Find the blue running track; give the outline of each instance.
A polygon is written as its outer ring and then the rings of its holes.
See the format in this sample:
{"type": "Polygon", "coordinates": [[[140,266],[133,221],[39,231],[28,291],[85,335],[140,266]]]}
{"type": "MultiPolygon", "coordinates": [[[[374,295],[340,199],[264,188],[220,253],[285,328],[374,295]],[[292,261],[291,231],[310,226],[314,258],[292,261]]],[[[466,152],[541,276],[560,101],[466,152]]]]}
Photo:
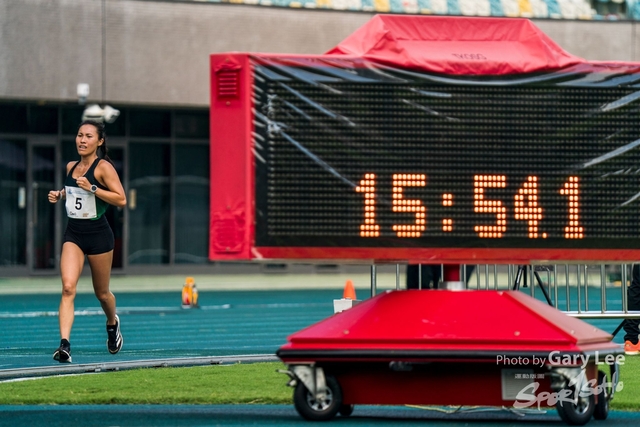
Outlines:
{"type": "MultiPolygon", "coordinates": [[[[286,290],[200,291],[201,308],[184,310],[180,305],[180,292],[116,292],[125,345],[118,355],[110,355],[106,348],[105,318],[93,294],[78,294],[76,300],[76,316],[71,338],[73,365],[99,363],[150,361],[173,358],[193,358],[263,355],[275,359],[274,352],[286,342],[287,336],[333,314],[333,299],[342,297],[342,291],[334,289],[311,289],[307,290],[286,290]]],[[[160,426],[273,425],[284,426],[317,424],[303,421],[291,405],[106,405],[102,406],[0,406],[0,426],[23,427],[30,426],[160,426]]],[[[0,296],[0,323],[2,327],[2,340],[0,344],[0,372],[41,367],[63,367],[51,358],[59,342],[57,320],[58,294],[43,293],[22,295],[10,294],[0,296]]],[[[351,417],[337,417],[326,425],[337,426],[386,425],[452,427],[473,425],[480,426],[536,426],[563,425],[555,410],[523,416],[494,408],[477,409],[453,413],[432,408],[384,407],[363,405],[356,408],[351,417]]],[[[640,413],[613,411],[605,422],[590,421],[590,425],[615,426],[640,426],[640,413]]],[[[621,323],[619,319],[588,321],[610,333],[621,323]]],[[[614,340],[622,344],[622,332],[614,340]]]]}

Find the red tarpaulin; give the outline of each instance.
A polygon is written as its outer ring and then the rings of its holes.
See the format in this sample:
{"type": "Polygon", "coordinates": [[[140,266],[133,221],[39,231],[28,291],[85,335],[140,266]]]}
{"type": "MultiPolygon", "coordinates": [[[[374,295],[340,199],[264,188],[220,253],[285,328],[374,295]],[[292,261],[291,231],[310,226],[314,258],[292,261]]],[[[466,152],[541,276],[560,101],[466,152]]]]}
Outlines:
{"type": "Polygon", "coordinates": [[[391,66],[445,74],[462,75],[468,74],[485,75],[499,75],[550,71],[586,62],[581,58],[567,53],[530,21],[526,19],[478,18],[431,16],[413,16],[377,15],[326,54],[352,55],[391,66]]]}

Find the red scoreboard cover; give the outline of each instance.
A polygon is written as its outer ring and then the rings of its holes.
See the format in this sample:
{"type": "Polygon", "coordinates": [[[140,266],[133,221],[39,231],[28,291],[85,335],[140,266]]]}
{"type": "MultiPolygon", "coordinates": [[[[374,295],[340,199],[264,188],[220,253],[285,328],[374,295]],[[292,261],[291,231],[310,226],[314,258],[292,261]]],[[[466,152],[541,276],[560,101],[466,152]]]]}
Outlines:
{"type": "Polygon", "coordinates": [[[357,56],[374,62],[402,68],[453,75],[496,75],[515,74],[557,70],[568,66],[584,63],[583,59],[567,53],[527,19],[477,18],[424,16],[377,15],[326,54],[341,54],[357,56]]]}

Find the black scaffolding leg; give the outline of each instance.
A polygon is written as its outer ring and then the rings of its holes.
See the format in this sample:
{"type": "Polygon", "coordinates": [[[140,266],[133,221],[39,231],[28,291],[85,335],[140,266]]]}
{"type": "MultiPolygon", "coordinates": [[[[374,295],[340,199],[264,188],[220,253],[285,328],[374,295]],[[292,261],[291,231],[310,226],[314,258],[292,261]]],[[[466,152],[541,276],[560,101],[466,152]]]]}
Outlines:
{"type": "Polygon", "coordinates": [[[547,291],[538,273],[533,267],[534,266],[519,265],[516,275],[513,287],[513,290],[519,290],[521,281],[524,275],[524,282],[523,287],[527,288],[527,275],[526,273],[527,267],[532,270],[535,277],[538,285],[542,291],[547,302],[550,306],[554,306],[553,305],[547,291]]]}

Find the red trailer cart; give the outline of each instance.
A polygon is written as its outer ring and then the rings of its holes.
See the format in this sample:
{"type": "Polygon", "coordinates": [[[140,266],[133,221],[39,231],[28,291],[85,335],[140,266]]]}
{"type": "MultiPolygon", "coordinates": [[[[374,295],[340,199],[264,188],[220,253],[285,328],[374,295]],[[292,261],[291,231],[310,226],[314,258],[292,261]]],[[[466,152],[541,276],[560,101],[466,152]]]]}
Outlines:
{"type": "Polygon", "coordinates": [[[624,356],[621,346],[613,343],[611,335],[581,320],[569,316],[519,291],[498,291],[408,290],[385,292],[291,335],[276,354],[286,364],[291,386],[295,387],[293,398],[297,412],[307,420],[329,420],[337,414],[349,415],[357,404],[414,405],[471,405],[524,408],[556,407],[561,418],[569,424],[582,425],[592,418],[603,419],[607,418],[609,402],[619,386],[617,366],[624,356]]]}

